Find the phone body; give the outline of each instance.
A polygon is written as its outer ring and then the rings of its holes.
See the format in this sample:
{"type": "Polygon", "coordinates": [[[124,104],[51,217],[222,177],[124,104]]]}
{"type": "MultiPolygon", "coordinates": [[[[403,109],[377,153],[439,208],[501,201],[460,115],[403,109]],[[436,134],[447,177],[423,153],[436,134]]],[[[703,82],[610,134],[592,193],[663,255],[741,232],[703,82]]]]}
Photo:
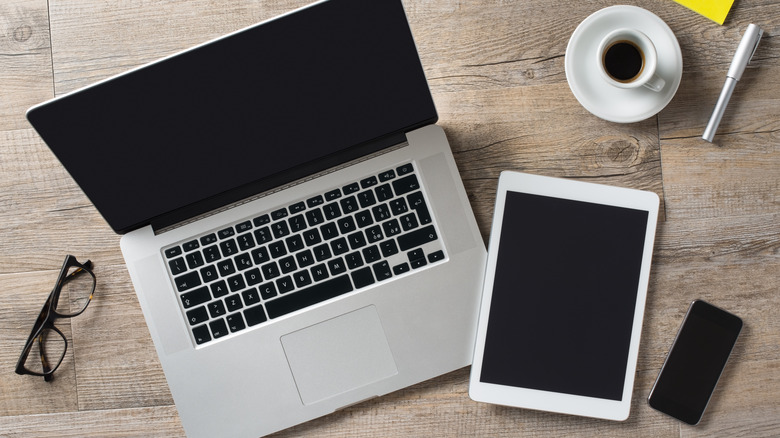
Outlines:
{"type": "Polygon", "coordinates": [[[695,300],[691,304],[658,376],[648,398],[649,406],[688,424],[695,425],[699,423],[738,337],[743,324],[740,318],[701,300],[695,300]]]}

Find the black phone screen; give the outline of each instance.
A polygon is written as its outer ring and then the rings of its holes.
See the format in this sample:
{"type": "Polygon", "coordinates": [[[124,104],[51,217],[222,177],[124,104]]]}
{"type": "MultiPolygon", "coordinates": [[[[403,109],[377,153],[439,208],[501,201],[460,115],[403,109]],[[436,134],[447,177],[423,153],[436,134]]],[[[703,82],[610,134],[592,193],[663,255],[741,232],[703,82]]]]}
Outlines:
{"type": "Polygon", "coordinates": [[[704,301],[696,300],[691,305],[647,401],[651,407],[694,426],[699,422],[736,341],[742,326],[741,319],[704,301]]]}

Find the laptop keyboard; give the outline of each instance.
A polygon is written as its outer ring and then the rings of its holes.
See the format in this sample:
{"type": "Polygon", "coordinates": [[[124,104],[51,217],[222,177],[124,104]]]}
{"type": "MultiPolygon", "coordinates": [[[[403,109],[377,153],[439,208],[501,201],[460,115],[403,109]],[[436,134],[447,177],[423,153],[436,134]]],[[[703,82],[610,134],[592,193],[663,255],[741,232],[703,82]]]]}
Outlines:
{"type": "Polygon", "coordinates": [[[203,344],[304,308],[444,260],[445,255],[413,165],[409,163],[266,213],[185,241],[163,250],[172,280],[181,300],[182,309],[196,344],[203,344]]]}

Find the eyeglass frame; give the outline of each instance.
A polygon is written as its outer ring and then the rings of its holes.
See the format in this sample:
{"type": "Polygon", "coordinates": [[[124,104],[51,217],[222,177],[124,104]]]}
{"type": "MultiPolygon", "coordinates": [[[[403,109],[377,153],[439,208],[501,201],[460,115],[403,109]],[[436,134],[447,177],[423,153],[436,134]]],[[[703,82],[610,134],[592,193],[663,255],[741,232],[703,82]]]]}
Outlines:
{"type": "Polygon", "coordinates": [[[54,321],[59,318],[72,318],[79,315],[85,311],[93,297],[96,286],[96,278],[92,270],[92,264],[89,259],[83,264],[77,261],[75,256],[67,255],[60,272],[54,288],[49,295],[43,306],[17,363],[15,373],[22,375],[43,376],[45,381],[50,381],[53,374],[62,363],[66,353],[68,344],[66,336],[54,325],[54,321]],[[87,302],[81,310],[72,314],[61,314],[56,309],[62,288],[68,279],[82,272],[87,272],[92,278],[92,287],[87,302]],[[42,333],[47,329],[52,330],[58,333],[64,341],[64,347],[61,355],[55,366],[51,368],[47,362],[42,344],[42,333]],[[25,364],[36,340],[40,343],[39,348],[43,372],[38,372],[27,369],[25,364]],[[68,275],[68,270],[74,267],[79,268],[68,275]]]}

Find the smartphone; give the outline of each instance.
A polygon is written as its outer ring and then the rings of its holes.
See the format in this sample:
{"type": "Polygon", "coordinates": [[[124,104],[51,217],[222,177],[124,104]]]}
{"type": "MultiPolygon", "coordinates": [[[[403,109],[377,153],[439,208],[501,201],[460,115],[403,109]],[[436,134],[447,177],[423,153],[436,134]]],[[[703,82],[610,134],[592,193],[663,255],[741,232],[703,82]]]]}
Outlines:
{"type": "Polygon", "coordinates": [[[658,376],[648,398],[648,403],[652,408],[692,425],[698,424],[702,416],[739,335],[743,324],[740,318],[701,300],[695,300],[691,304],[658,376]]]}

